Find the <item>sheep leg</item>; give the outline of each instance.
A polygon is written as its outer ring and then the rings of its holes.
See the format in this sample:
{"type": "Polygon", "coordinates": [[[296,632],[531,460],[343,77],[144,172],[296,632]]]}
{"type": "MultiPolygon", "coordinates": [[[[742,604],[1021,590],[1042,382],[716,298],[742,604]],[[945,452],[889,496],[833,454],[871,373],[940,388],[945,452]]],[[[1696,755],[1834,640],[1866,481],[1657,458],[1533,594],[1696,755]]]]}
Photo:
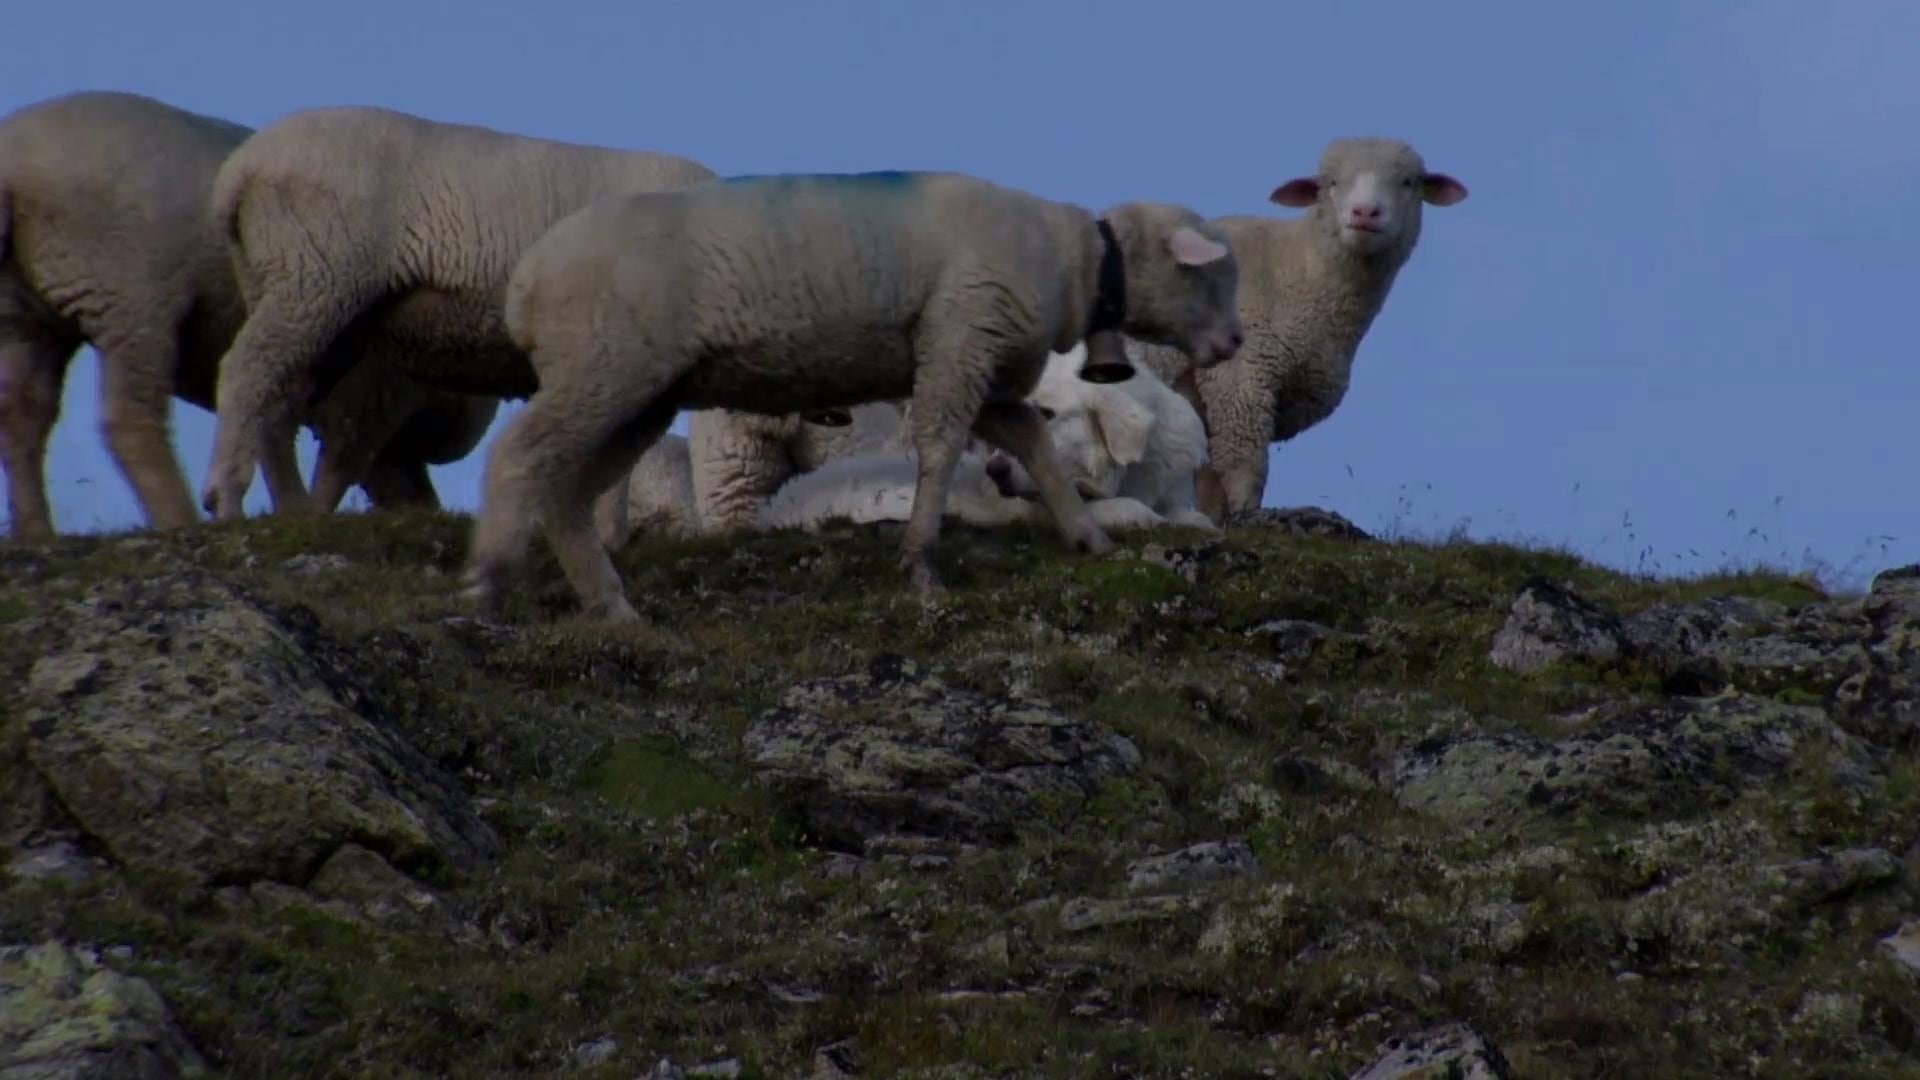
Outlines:
{"type": "Polygon", "coordinates": [[[638,416],[618,426],[595,451],[575,478],[575,493],[568,505],[593,508],[584,518],[584,527],[570,529],[564,538],[556,538],[550,523],[549,537],[566,576],[585,601],[587,612],[614,621],[638,621],[638,616],[626,598],[624,586],[609,556],[610,549],[598,529],[595,514],[616,500],[624,526],[628,481],[636,462],[670,426],[678,408],[670,403],[654,402],[638,416]]]}
{"type": "MultiPolygon", "coordinates": [[[[723,410],[690,422],[688,443],[696,506],[703,521],[716,531],[750,528],[760,507],[798,470],[785,448],[771,454],[767,452],[767,440],[757,439],[739,424],[707,421],[737,415],[723,410]]],[[[762,422],[755,417],[750,426],[757,432],[762,422]]]]}
{"type": "Polygon", "coordinates": [[[497,436],[488,454],[468,570],[469,596],[482,613],[497,612],[506,581],[521,562],[536,525],[541,528],[588,615],[612,621],[636,621],[639,617],[625,597],[622,583],[594,527],[592,502],[627,474],[644,451],[672,421],[676,404],[657,399],[684,372],[684,363],[650,363],[595,350],[590,354],[564,357],[570,364],[533,357],[542,385],[497,436]]]}
{"type": "Polygon", "coordinates": [[[972,430],[991,445],[1012,454],[1030,477],[1064,542],[1076,551],[1097,555],[1110,551],[1114,544],[1094,519],[1058,457],[1044,421],[1036,409],[1022,400],[988,402],[972,430]]]}
{"type": "Polygon", "coordinates": [[[177,352],[171,344],[145,335],[129,340],[108,340],[95,345],[101,357],[100,406],[101,430],[110,454],[138,498],[150,527],[161,529],[181,528],[198,521],[187,482],[171,441],[172,378],[177,366],[177,352]]]}
{"type": "Polygon", "coordinates": [[[1221,440],[1209,418],[1206,400],[1196,381],[1195,368],[1190,362],[1180,368],[1178,374],[1168,382],[1169,386],[1189,403],[1200,417],[1209,441],[1209,461],[1196,468],[1193,479],[1195,508],[1202,514],[1217,522],[1225,521],[1226,498],[1219,474],[1214,462],[1221,449],[1221,440]]]}
{"type": "Polygon", "coordinates": [[[36,333],[0,344],[0,464],[7,477],[11,536],[22,542],[44,542],[56,535],[45,487],[45,457],[51,431],[59,417],[64,377],[78,342],[64,342],[49,334],[36,333]]]}
{"type": "Polygon", "coordinates": [[[927,597],[946,592],[932,564],[954,472],[972,431],[985,406],[993,365],[982,363],[980,343],[964,329],[943,340],[932,330],[934,360],[920,359],[911,397],[911,438],[917,457],[918,473],[912,505],[902,538],[900,565],[914,588],[927,597]]]}
{"type": "Polygon", "coordinates": [[[252,310],[220,362],[216,399],[216,420],[213,449],[202,495],[202,506],[219,520],[243,517],[242,502],[257,467],[265,464],[275,510],[305,509],[310,502],[298,472],[293,443],[300,413],[313,393],[317,369],[331,343],[362,308],[376,298],[351,296],[320,311],[300,301],[311,292],[292,286],[266,292],[252,310]]]}
{"type": "Polygon", "coordinates": [[[1276,424],[1271,404],[1277,396],[1253,371],[1234,362],[1202,374],[1198,381],[1203,395],[1216,403],[1216,408],[1201,413],[1208,435],[1208,464],[1196,471],[1196,508],[1221,524],[1233,513],[1259,507],[1268,470],[1268,447],[1276,424]],[[1214,370],[1222,374],[1209,378],[1214,370]]]}
{"type": "Polygon", "coordinates": [[[441,505],[425,462],[393,462],[383,458],[375,461],[363,474],[359,484],[374,507],[418,506],[438,509],[441,505]]]}
{"type": "Polygon", "coordinates": [[[622,477],[620,481],[599,495],[594,502],[594,527],[602,545],[609,551],[618,551],[633,534],[629,524],[628,499],[628,477],[622,477]]]}
{"type": "MultiPolygon", "coordinates": [[[[1267,472],[1267,445],[1262,441],[1256,444],[1256,452],[1251,454],[1227,455],[1213,463],[1214,477],[1210,483],[1217,485],[1217,497],[1222,505],[1221,513],[1208,515],[1222,522],[1228,514],[1257,508],[1261,503],[1267,472]]],[[[1197,492],[1206,489],[1197,483],[1197,492]]]]}
{"type": "Polygon", "coordinates": [[[1197,468],[1194,477],[1196,510],[1216,521],[1224,521],[1227,509],[1226,494],[1219,475],[1210,461],[1197,468]]]}
{"type": "MultiPolygon", "coordinates": [[[[320,444],[312,480],[312,501],[321,512],[334,512],[348,491],[386,460],[387,448],[406,429],[429,392],[403,370],[404,359],[386,338],[379,335],[360,334],[330,346],[323,367],[336,369],[339,373],[312,408],[311,423],[320,444]]],[[[390,479],[381,489],[393,494],[398,490],[390,479]]]]}
{"type": "Polygon", "coordinates": [[[326,513],[337,510],[348,489],[367,476],[374,466],[370,456],[360,447],[349,448],[338,442],[322,442],[317,453],[311,481],[310,498],[315,509],[326,513]]]}

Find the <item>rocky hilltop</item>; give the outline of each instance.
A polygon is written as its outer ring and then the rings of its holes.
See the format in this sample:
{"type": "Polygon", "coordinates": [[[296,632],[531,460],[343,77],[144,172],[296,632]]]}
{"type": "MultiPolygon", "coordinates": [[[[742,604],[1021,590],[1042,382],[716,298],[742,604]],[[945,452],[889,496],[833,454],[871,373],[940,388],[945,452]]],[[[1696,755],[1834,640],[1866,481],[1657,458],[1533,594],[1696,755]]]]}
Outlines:
{"type": "Polygon", "coordinates": [[[1073,558],[1045,532],[950,530],[941,563],[952,594],[927,604],[902,587],[888,530],[637,544],[619,560],[647,627],[608,630],[571,617],[571,597],[543,552],[501,622],[475,620],[455,594],[469,523],[458,514],[392,513],[246,522],[0,549],[0,1077],[535,1076],[1920,1077],[1920,566],[1883,571],[1864,595],[1827,596],[1812,581],[1755,573],[1674,582],[1622,576],[1547,550],[1377,541],[1325,512],[1267,510],[1239,519],[1222,539],[1176,530],[1132,536],[1108,559],[1073,558]]]}

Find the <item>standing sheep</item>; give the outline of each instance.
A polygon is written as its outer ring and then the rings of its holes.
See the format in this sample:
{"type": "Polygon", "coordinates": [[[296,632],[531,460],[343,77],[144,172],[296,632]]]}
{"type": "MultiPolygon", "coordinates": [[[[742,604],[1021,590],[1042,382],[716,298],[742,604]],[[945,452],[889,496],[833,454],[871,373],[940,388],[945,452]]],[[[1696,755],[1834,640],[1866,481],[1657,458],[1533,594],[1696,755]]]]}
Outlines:
{"type": "Polygon", "coordinates": [[[972,431],[1022,461],[1067,542],[1095,554],[1112,547],[1066,479],[1038,414],[1021,400],[1035,385],[1050,351],[1065,351],[1088,336],[1095,311],[1118,312],[1115,328],[1215,363],[1232,355],[1242,338],[1233,303],[1238,271],[1230,248],[1197,213],[1165,204],[1126,203],[1097,218],[1088,210],[950,172],[744,178],[685,191],[604,199],[559,222],[526,251],[507,288],[505,324],[538,375],[539,389],[490,448],[469,569],[470,593],[483,611],[494,609],[538,522],[587,612],[619,621],[638,618],[592,528],[590,502],[627,472],[682,407],[802,413],[907,397],[920,474],[912,519],[904,531],[902,562],[916,588],[939,591],[931,559],[952,470],[972,431]],[[1103,277],[1124,281],[1124,309],[1099,287],[1103,277]]]}
{"type": "Polygon", "coordinates": [[[241,516],[241,499],[261,455],[291,438],[287,410],[315,382],[324,354],[345,334],[369,354],[364,362],[400,367],[431,386],[500,398],[525,398],[536,386],[533,369],[504,333],[499,308],[507,279],[522,251],[557,220],[600,197],[621,193],[671,190],[705,182],[716,174],[698,163],[676,155],[572,144],[435,121],[378,107],[329,107],[295,111],[262,128],[225,162],[213,184],[212,217],[229,242],[249,314],[221,364],[214,445],[202,502],[218,519],[241,516]]]}
{"type": "Polygon", "coordinates": [[[1269,444],[1287,440],[1329,416],[1346,394],[1356,350],[1420,237],[1423,201],[1444,208],[1467,198],[1467,189],[1451,176],[1427,170],[1421,157],[1404,141],[1385,138],[1341,138],[1324,148],[1316,176],[1290,180],[1270,193],[1272,203],[1311,209],[1292,220],[1248,215],[1217,218],[1212,223],[1226,233],[1244,269],[1238,312],[1246,327],[1247,345],[1234,362],[1200,370],[1177,352],[1146,344],[1135,348],[1136,358],[1190,398],[1206,420],[1211,461],[1198,477],[1198,509],[1222,523],[1227,513],[1258,507],[1266,482],[1269,444]]]}
{"type": "MultiPolygon", "coordinates": [[[[173,529],[197,519],[170,435],[171,398],[212,409],[218,361],[245,314],[224,250],[205,222],[205,203],[217,169],[251,129],[126,92],[78,92],[28,105],[0,120],[0,461],[6,469],[12,533],[21,539],[47,539],[55,533],[45,488],[45,454],[71,358],[86,343],[100,355],[100,410],[104,441],[152,527],[173,529]]],[[[409,447],[436,462],[472,449],[492,416],[492,405],[428,390],[397,376],[348,382],[314,409],[297,411],[322,441],[320,468],[341,473],[345,486],[363,480],[375,502],[434,498],[423,468],[385,438],[420,418],[409,447]],[[421,432],[452,424],[452,445],[422,441],[421,432]],[[369,410],[387,418],[379,432],[360,425],[369,410]],[[334,460],[342,454],[363,464],[345,469],[334,460]]],[[[276,509],[305,504],[291,437],[265,461],[268,486],[276,509]]]]}

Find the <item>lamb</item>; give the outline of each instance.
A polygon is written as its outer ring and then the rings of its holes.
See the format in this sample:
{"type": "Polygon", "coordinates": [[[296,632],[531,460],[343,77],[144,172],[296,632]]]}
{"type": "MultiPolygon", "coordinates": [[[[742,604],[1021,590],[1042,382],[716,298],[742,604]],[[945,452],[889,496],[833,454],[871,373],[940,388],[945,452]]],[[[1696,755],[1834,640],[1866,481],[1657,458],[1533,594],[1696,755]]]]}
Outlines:
{"type": "Polygon", "coordinates": [[[503,331],[500,307],[507,278],[521,252],[557,220],[604,195],[677,189],[714,179],[715,173],[691,159],[661,152],[621,150],[520,136],[476,126],[439,122],[375,106],[298,109],[261,128],[222,165],[213,183],[209,212],[230,248],[249,313],[220,366],[215,441],[201,502],[217,519],[235,518],[260,455],[292,437],[287,408],[312,386],[331,345],[345,336],[368,363],[396,367],[435,387],[497,398],[525,398],[536,388],[533,369],[503,331]]]}
{"type": "Polygon", "coordinates": [[[725,409],[700,410],[691,414],[688,426],[694,496],[703,528],[724,530],[751,526],[761,505],[788,479],[834,458],[901,444],[905,434],[899,409],[889,402],[870,402],[840,411],[829,424],[825,415],[809,418],[796,413],[770,416],[725,409]]]}
{"type": "Polygon", "coordinates": [[[1269,444],[1288,440],[1329,416],[1347,394],[1354,354],[1420,237],[1423,202],[1446,208],[1467,198],[1467,188],[1449,175],[1430,171],[1412,147],[1398,139],[1370,137],[1333,139],[1323,150],[1316,176],[1293,179],[1274,189],[1269,199],[1279,205],[1311,208],[1298,218],[1278,219],[1250,215],[1215,218],[1212,223],[1226,234],[1246,269],[1238,303],[1248,343],[1236,361],[1202,370],[1174,351],[1145,343],[1129,343],[1129,353],[1194,402],[1206,422],[1211,462],[1197,476],[1198,509],[1223,524],[1227,514],[1259,506],[1266,482],[1269,444]]]}
{"type": "MultiPolygon", "coordinates": [[[[1085,348],[1077,345],[1072,351],[1051,355],[1039,383],[1027,399],[1047,421],[1049,435],[1079,493],[1089,501],[1126,497],[1177,524],[1217,531],[1215,522],[1195,509],[1195,474],[1207,461],[1207,435],[1199,414],[1190,403],[1143,366],[1128,380],[1106,385],[1084,378],[1085,348]]],[[[996,452],[986,462],[987,472],[1004,495],[1029,498],[1039,495],[1028,474],[1004,454],[996,452]]]]}
{"type": "MultiPolygon", "coordinates": [[[[0,119],[0,461],[7,474],[11,532],[18,539],[45,540],[56,534],[45,488],[45,455],[70,360],[83,344],[93,344],[101,360],[101,413],[104,441],[153,528],[180,528],[197,518],[170,435],[171,399],[212,409],[218,361],[245,314],[220,242],[206,228],[203,209],[217,169],[251,129],[131,93],[87,91],[45,99],[0,119]]],[[[436,392],[395,375],[349,380],[302,417],[321,439],[320,470],[338,475],[344,488],[361,481],[377,505],[435,499],[422,462],[450,460],[472,449],[493,417],[493,404],[436,392]],[[378,430],[362,421],[372,414],[384,419],[378,430]],[[411,426],[398,443],[389,438],[411,426]]],[[[305,504],[291,437],[265,461],[268,486],[276,509],[305,504]]]]}
{"type": "MultiPolygon", "coordinates": [[[[815,533],[829,523],[905,522],[911,519],[919,468],[913,451],[865,453],[832,460],[787,482],[758,511],[754,527],[763,531],[793,528],[815,533]]],[[[973,526],[988,528],[1044,523],[1040,506],[1028,499],[1004,494],[986,456],[970,452],[961,454],[954,470],[943,515],[973,526]]],[[[1140,528],[1166,524],[1167,519],[1136,499],[1124,496],[1090,498],[1086,505],[1091,518],[1104,529],[1140,528]]]]}
{"type": "Polygon", "coordinates": [[[667,432],[636,460],[623,487],[624,498],[600,500],[596,517],[596,529],[604,546],[611,552],[624,547],[637,532],[653,536],[692,537],[703,531],[696,507],[688,438],[667,432]]]}
{"type": "Polygon", "coordinates": [[[1064,476],[1038,414],[1021,400],[1038,380],[1049,350],[1064,351],[1095,333],[1119,333],[1180,347],[1207,364],[1231,358],[1242,336],[1233,305],[1238,270],[1229,246],[1203,218],[1184,207],[1135,201],[1103,215],[957,173],[893,173],[738,178],[689,190],[603,199],[558,223],[528,249],[511,276],[505,303],[506,328],[537,371],[539,389],[490,447],[468,569],[469,595],[483,611],[497,610],[507,577],[520,563],[538,521],[587,614],[621,622],[638,618],[603,547],[594,540],[589,502],[625,474],[683,406],[775,414],[908,398],[919,471],[914,508],[902,540],[901,566],[923,594],[942,591],[931,561],[952,472],[970,432],[1013,454],[1032,476],[1060,534],[1072,546],[1097,555],[1113,547],[1064,476]],[[1099,285],[1123,285],[1125,303],[1099,285]]]}
{"type": "Polygon", "coordinates": [[[638,459],[625,484],[626,499],[601,499],[596,507],[596,528],[609,551],[621,549],[637,531],[662,535],[687,536],[754,526],[755,514],[781,484],[834,458],[901,445],[900,410],[891,403],[877,402],[805,416],[796,412],[774,417],[722,409],[702,410],[691,413],[688,438],[667,433],[638,459]]]}

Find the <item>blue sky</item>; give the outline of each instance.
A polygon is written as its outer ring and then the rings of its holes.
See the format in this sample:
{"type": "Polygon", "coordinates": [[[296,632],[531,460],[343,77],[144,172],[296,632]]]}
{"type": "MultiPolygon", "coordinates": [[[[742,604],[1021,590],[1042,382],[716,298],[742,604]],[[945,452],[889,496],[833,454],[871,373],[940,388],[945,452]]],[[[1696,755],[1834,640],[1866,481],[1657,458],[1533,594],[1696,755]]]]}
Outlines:
{"type": "MultiPolygon", "coordinates": [[[[1335,416],[1277,450],[1265,502],[1328,505],[1367,527],[1562,542],[1599,561],[1685,573],[1759,559],[1794,567],[1823,563],[1842,585],[1920,554],[1920,503],[1912,493],[1920,361],[1902,312],[1919,301],[1920,5],[1908,0],[1420,4],[1389,0],[1330,3],[863,3],[362,2],[286,5],[210,0],[179,4],[105,0],[88,4],[21,4],[7,19],[14,52],[0,68],[0,110],[78,88],[124,88],[257,127],[299,106],[366,103],[553,138],[684,152],[725,173],[950,167],[1095,208],[1136,196],[1184,203],[1204,213],[1295,213],[1264,202],[1275,184],[1309,171],[1328,138],[1365,133],[1400,135],[1472,190],[1466,203],[1427,211],[1424,237],[1360,352],[1350,393],[1335,416]]],[[[48,470],[57,526],[74,531],[137,525],[138,509],[97,435],[94,358],[83,352],[72,369],[48,470]]],[[[196,492],[205,469],[212,417],[176,404],[176,443],[196,492]]],[[[484,448],[434,476],[448,505],[473,508],[484,448]]]]}

